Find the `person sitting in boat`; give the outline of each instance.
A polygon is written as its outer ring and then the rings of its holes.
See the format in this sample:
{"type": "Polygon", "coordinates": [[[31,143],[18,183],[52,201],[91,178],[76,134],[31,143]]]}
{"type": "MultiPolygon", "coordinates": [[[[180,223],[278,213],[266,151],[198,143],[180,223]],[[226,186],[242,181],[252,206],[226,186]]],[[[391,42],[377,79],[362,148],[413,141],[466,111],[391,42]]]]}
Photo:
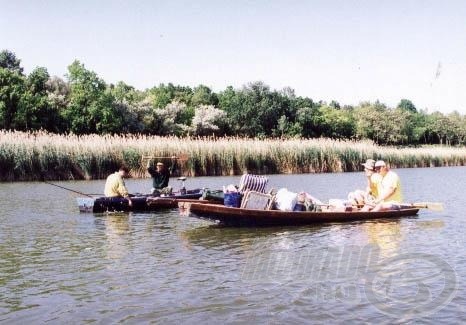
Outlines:
{"type": "Polygon", "coordinates": [[[373,207],[375,199],[378,197],[378,188],[381,181],[381,175],[375,172],[375,165],[376,161],[372,159],[367,159],[365,163],[362,163],[367,181],[367,186],[365,190],[357,190],[348,194],[348,200],[355,206],[362,206],[369,205],[368,210],[369,207],[373,207]]]}
{"type": "Polygon", "coordinates": [[[400,178],[395,172],[391,171],[383,160],[380,160],[375,163],[375,171],[381,175],[381,180],[379,184],[378,191],[378,195],[374,203],[375,207],[370,211],[383,211],[387,210],[398,209],[403,200],[400,178]]]}
{"type": "Polygon", "coordinates": [[[106,180],[105,186],[104,193],[106,197],[115,198],[120,198],[122,197],[128,199],[128,205],[132,207],[132,202],[129,196],[129,194],[125,184],[124,179],[129,176],[129,171],[128,166],[122,165],[117,172],[109,175],[106,180]]]}
{"type": "Polygon", "coordinates": [[[148,160],[147,165],[147,170],[152,178],[153,186],[151,190],[151,194],[155,194],[163,192],[167,192],[168,188],[169,181],[170,175],[174,173],[177,168],[177,160],[176,162],[177,157],[172,155],[172,163],[168,170],[162,162],[156,162],[156,168],[154,169],[152,165],[151,160],[148,160]]]}

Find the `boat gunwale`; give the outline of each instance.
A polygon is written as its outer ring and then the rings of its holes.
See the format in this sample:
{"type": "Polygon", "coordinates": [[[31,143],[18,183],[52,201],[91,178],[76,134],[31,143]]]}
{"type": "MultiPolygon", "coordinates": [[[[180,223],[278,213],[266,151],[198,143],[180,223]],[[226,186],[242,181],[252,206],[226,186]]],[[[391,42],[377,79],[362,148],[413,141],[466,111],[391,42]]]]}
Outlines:
{"type": "Polygon", "coordinates": [[[223,224],[228,225],[240,226],[245,225],[261,226],[276,225],[299,225],[317,223],[354,221],[363,220],[389,218],[394,218],[406,216],[415,216],[418,212],[420,208],[409,208],[397,210],[377,211],[378,212],[366,211],[293,211],[269,210],[264,210],[229,207],[221,205],[211,204],[189,203],[187,208],[189,211],[188,215],[194,217],[205,219],[218,221],[223,224]]]}

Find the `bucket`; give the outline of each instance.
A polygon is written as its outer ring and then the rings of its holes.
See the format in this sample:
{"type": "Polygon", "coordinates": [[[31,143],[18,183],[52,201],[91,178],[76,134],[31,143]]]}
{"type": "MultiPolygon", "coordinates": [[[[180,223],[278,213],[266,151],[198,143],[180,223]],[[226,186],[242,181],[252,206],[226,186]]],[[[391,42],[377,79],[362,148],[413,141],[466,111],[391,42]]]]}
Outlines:
{"type": "Polygon", "coordinates": [[[231,192],[229,193],[225,193],[224,196],[224,205],[228,207],[240,207],[241,198],[240,193],[236,192],[231,192]]]}

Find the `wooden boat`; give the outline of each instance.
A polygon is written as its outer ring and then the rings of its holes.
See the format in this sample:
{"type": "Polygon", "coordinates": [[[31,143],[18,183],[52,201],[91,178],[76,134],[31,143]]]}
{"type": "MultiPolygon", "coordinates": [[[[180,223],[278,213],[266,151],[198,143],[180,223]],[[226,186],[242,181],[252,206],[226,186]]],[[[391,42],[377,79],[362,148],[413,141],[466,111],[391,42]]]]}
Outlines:
{"type": "Polygon", "coordinates": [[[383,218],[396,218],[406,216],[415,216],[418,212],[420,208],[408,208],[397,210],[374,212],[348,211],[343,212],[329,211],[322,212],[308,211],[292,211],[270,210],[264,210],[245,208],[226,207],[226,206],[214,204],[191,203],[183,205],[187,209],[186,213],[190,216],[216,221],[223,225],[230,226],[279,226],[302,225],[330,222],[341,222],[383,218]]]}
{"type": "Polygon", "coordinates": [[[188,190],[183,194],[177,193],[172,195],[162,196],[155,196],[147,194],[137,194],[131,197],[132,206],[128,206],[128,200],[124,198],[118,197],[110,198],[112,197],[83,197],[77,198],[77,201],[80,212],[91,212],[95,213],[112,212],[124,212],[135,211],[140,212],[149,211],[153,211],[166,208],[175,208],[178,206],[178,202],[197,202],[203,193],[203,189],[196,189],[192,190],[188,190]]]}

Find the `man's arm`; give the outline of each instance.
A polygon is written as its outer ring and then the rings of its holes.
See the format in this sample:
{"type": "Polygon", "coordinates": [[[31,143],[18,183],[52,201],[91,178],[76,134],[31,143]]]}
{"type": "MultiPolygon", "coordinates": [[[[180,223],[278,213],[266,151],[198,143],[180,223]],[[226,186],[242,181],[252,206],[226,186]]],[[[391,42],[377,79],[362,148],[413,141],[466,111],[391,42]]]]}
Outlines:
{"type": "Polygon", "coordinates": [[[122,178],[119,178],[118,181],[118,186],[117,190],[120,195],[126,198],[129,197],[129,194],[127,189],[122,178]]]}
{"type": "Polygon", "coordinates": [[[146,165],[146,168],[150,175],[153,176],[156,171],[152,166],[151,161],[151,159],[148,159],[148,161],[146,165]]]}
{"type": "Polygon", "coordinates": [[[122,178],[121,177],[118,181],[118,187],[117,189],[120,195],[128,200],[129,207],[130,206],[132,206],[132,202],[129,196],[129,194],[124,182],[122,178]]]}

